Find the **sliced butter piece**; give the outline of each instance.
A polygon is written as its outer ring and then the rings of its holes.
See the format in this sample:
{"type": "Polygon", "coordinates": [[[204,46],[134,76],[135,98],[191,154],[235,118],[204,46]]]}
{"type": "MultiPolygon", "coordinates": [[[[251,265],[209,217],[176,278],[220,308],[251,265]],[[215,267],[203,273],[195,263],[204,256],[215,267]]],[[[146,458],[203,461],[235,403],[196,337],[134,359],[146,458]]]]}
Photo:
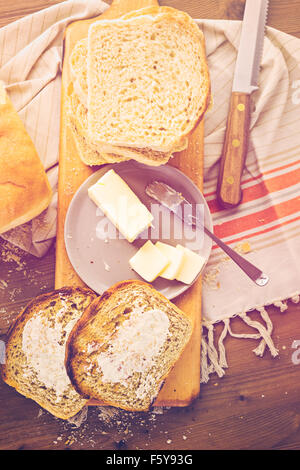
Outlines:
{"type": "Polygon", "coordinates": [[[205,263],[205,259],[196,253],[185,247],[181,245],[177,245],[176,248],[178,250],[184,255],[182,264],[178,274],[175,279],[186,284],[191,284],[195,279],[200,272],[205,263]]]}
{"type": "Polygon", "coordinates": [[[153,282],[169,264],[168,258],[149,240],[145,243],[133,257],[129,261],[130,265],[142,278],[148,282],[153,282]]]}
{"type": "Polygon", "coordinates": [[[173,246],[163,243],[158,241],[155,245],[160,251],[164,255],[169,259],[169,265],[161,272],[160,277],[170,280],[174,280],[178,274],[182,264],[184,256],[183,250],[179,250],[173,246]]]}
{"type": "Polygon", "coordinates": [[[89,188],[88,193],[90,198],[103,212],[129,242],[133,242],[144,230],[151,226],[153,220],[153,216],[146,207],[139,199],[122,178],[113,170],[110,170],[100,178],[96,184],[89,188]]]}

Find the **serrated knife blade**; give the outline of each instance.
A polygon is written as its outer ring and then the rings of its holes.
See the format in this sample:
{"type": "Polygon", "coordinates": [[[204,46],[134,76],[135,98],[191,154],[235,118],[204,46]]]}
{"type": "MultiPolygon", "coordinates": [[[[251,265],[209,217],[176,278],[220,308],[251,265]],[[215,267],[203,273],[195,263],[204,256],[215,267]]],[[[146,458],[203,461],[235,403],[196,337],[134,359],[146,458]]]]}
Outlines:
{"type": "Polygon", "coordinates": [[[266,22],[267,20],[268,8],[269,0],[247,0],[245,8],[241,35],[240,42],[236,64],[232,91],[250,94],[258,88],[258,82],[259,72],[263,49],[266,22]]]}

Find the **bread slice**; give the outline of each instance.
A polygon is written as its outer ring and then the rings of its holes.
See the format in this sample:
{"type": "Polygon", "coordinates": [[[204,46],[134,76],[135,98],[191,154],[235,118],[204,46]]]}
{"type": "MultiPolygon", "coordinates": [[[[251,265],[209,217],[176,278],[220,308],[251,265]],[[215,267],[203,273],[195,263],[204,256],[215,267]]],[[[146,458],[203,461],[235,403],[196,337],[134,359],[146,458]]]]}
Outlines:
{"type": "Polygon", "coordinates": [[[71,83],[68,88],[67,95],[67,108],[68,126],[70,127],[78,153],[82,161],[89,166],[94,166],[112,162],[116,163],[127,160],[129,160],[117,154],[111,153],[109,151],[110,149],[108,145],[104,150],[94,144],[90,141],[87,129],[87,110],[80,100],[74,88],[73,83],[71,83]]]}
{"type": "Polygon", "coordinates": [[[165,379],[180,356],[189,340],[193,329],[192,323],[186,315],[150,285],[140,281],[131,280],[118,283],[112,287],[90,305],[72,331],[68,339],[66,355],[66,368],[71,381],[78,392],[87,398],[97,399],[106,404],[131,411],[145,411],[150,408],[163,384],[165,379]]]}
{"type": "Polygon", "coordinates": [[[96,294],[88,289],[68,287],[40,296],[30,302],[21,313],[8,331],[6,345],[6,360],[1,369],[1,374],[4,381],[25,396],[34,400],[41,406],[58,418],[67,419],[80,411],[86,404],[86,400],[77,393],[69,380],[64,366],[65,352],[65,346],[69,333],[90,303],[96,298],[96,294]]]}
{"type": "Polygon", "coordinates": [[[52,197],[52,191],[45,171],[33,143],[24,126],[17,112],[14,108],[7,94],[3,84],[0,80],[0,234],[7,232],[7,231],[25,223],[37,216],[47,208],[51,201],[52,197]]]}
{"type": "Polygon", "coordinates": [[[68,124],[72,134],[78,154],[83,163],[89,166],[99,166],[108,163],[108,155],[104,154],[92,149],[92,148],[87,141],[85,137],[81,135],[76,126],[76,123],[70,117],[68,124]]]}
{"type": "MultiPolygon", "coordinates": [[[[100,165],[102,160],[106,160],[107,163],[115,163],[126,160],[133,159],[145,164],[156,166],[167,163],[173,154],[154,151],[150,148],[138,149],[127,147],[114,146],[103,142],[99,142],[95,143],[90,137],[88,130],[88,110],[86,106],[87,97],[86,93],[87,87],[86,73],[87,69],[87,64],[86,60],[87,54],[87,40],[83,39],[76,44],[72,52],[70,60],[70,66],[73,83],[72,81],[68,88],[68,114],[69,120],[72,124],[71,127],[77,131],[73,134],[80,157],[87,165],[100,165]],[[88,154],[87,158],[84,154],[88,154]]],[[[187,146],[187,141],[183,141],[180,147],[174,149],[174,152],[181,150],[187,146]]]]}
{"type": "Polygon", "coordinates": [[[184,140],[196,126],[208,106],[210,93],[210,83],[206,60],[203,34],[191,18],[186,14],[177,10],[159,8],[156,13],[146,14],[141,10],[141,15],[126,19],[110,20],[100,20],[89,27],[88,50],[88,121],[91,140],[95,142],[105,142],[114,145],[138,148],[147,148],[166,153],[181,147],[184,140]]]}
{"type": "Polygon", "coordinates": [[[154,166],[158,166],[166,163],[171,158],[171,154],[165,154],[160,152],[156,152],[149,149],[137,150],[129,147],[123,148],[102,143],[95,145],[91,140],[88,133],[87,122],[87,110],[81,102],[78,95],[73,91],[68,97],[68,122],[73,132],[73,135],[79,155],[83,162],[89,165],[100,165],[104,163],[115,163],[132,159],[136,160],[142,163],[154,166]]]}
{"type": "Polygon", "coordinates": [[[71,54],[69,62],[70,68],[71,77],[74,87],[75,91],[83,105],[84,105],[86,109],[88,105],[87,101],[88,93],[87,70],[87,55],[88,39],[84,38],[77,42],[74,47],[71,54]]]}

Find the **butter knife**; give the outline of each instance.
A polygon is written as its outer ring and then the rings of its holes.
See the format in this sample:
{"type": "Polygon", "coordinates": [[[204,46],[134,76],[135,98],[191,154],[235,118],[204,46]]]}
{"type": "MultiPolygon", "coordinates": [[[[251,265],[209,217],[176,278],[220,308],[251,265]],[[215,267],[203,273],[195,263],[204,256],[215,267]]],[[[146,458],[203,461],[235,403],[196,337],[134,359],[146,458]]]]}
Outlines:
{"type": "Polygon", "coordinates": [[[197,216],[192,216],[192,210],[189,214],[189,220],[185,220],[181,205],[186,204],[192,208],[192,204],[185,199],[182,194],[176,192],[176,190],[165,183],[158,181],[153,181],[148,184],[145,190],[146,194],[153,199],[154,199],[167,208],[186,223],[198,229],[200,228],[238,265],[251,280],[261,287],[265,286],[269,282],[269,277],[258,268],[248,261],[222,241],[213,233],[204,226],[197,216]]]}
{"type": "Polygon", "coordinates": [[[267,19],[268,7],[268,0],[247,0],[244,15],[240,42],[236,64],[224,143],[222,152],[217,191],[218,199],[221,206],[227,209],[233,208],[240,204],[242,199],[241,180],[248,149],[248,144],[251,115],[250,106],[251,106],[250,97],[252,92],[258,89],[259,69],[263,50],[265,27],[267,19]]]}

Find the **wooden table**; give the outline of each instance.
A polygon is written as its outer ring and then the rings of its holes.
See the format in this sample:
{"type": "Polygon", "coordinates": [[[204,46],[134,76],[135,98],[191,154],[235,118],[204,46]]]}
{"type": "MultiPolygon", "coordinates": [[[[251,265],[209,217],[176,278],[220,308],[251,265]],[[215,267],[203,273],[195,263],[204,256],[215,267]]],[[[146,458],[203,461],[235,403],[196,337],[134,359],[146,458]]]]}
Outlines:
{"type": "MultiPolygon", "coordinates": [[[[133,416],[126,414],[107,422],[100,419],[97,407],[90,411],[87,422],[77,430],[43,411],[33,402],[24,398],[4,384],[0,383],[0,449],[153,449],[300,449],[300,356],[295,349],[296,341],[300,341],[300,306],[290,303],[287,311],[282,313],[276,308],[269,308],[274,327],[273,338],[280,353],[279,358],[273,359],[267,353],[263,359],[255,357],[252,350],[258,343],[251,340],[241,340],[228,337],[226,343],[229,368],[222,380],[215,376],[201,388],[201,396],[188,408],[167,410],[162,414],[133,416]]],[[[29,255],[20,259],[17,253],[15,261],[7,262],[9,255],[0,242],[0,279],[7,281],[8,287],[0,290],[0,335],[4,334],[11,320],[32,297],[52,289],[54,284],[54,248],[40,261],[29,255]]],[[[244,0],[169,0],[160,2],[185,10],[195,18],[242,19],[244,0]]],[[[269,25],[300,37],[300,0],[271,0],[269,25]]],[[[57,0],[16,0],[12,2],[0,0],[0,27],[25,15],[54,4],[57,0]]],[[[246,331],[236,318],[231,324],[234,331],[246,331]]]]}

